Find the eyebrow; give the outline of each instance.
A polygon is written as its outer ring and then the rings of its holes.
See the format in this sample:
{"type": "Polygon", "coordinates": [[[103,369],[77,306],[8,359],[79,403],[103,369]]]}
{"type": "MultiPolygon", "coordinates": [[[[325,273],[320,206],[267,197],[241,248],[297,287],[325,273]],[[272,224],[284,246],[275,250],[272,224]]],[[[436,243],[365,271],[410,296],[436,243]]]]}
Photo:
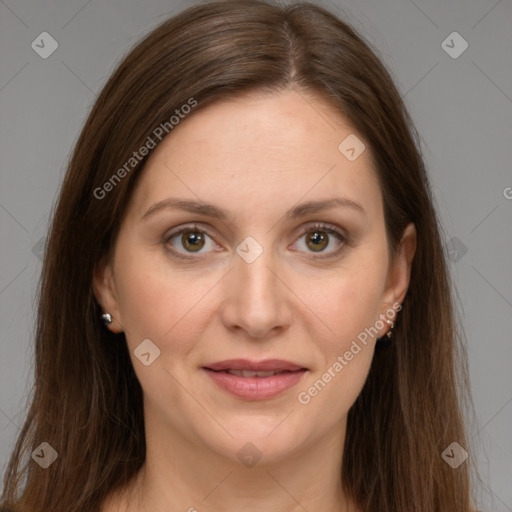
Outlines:
{"type": "MultiPolygon", "coordinates": [[[[198,201],[170,197],[158,202],[154,204],[145,212],[141,218],[142,220],[163,210],[174,208],[184,210],[196,214],[216,218],[222,221],[227,221],[231,215],[229,211],[217,206],[198,201]]],[[[360,204],[350,199],[341,197],[323,200],[311,201],[295,206],[286,212],[285,216],[289,218],[296,218],[310,214],[338,207],[343,207],[350,208],[366,216],[366,212],[360,204]]]]}

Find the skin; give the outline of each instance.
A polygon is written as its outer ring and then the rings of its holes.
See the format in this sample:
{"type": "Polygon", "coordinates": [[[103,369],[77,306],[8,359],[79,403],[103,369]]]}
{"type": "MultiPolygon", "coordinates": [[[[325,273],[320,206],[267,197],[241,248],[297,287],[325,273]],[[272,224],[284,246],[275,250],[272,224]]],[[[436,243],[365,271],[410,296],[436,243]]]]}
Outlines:
{"type": "MultiPolygon", "coordinates": [[[[248,95],[208,106],[182,121],[153,152],[132,197],[111,257],[97,266],[94,278],[95,295],[105,311],[113,315],[112,332],[125,332],[135,371],[143,389],[147,450],[146,463],[130,487],[106,500],[103,511],[169,511],[239,511],[358,510],[343,493],[340,478],[347,413],[365,384],[377,339],[373,337],[306,405],[298,402],[297,393],[308,390],[349,347],[359,334],[404,300],[417,240],[414,225],[410,224],[393,259],[388,254],[382,198],[369,147],[352,163],[337,149],[341,141],[356,131],[326,103],[291,89],[270,95],[248,95]],[[277,358],[294,362],[309,369],[296,386],[268,400],[242,400],[221,390],[201,369],[205,364],[232,358],[258,360],[277,358]],[[140,219],[152,205],[171,196],[213,204],[230,212],[225,221],[169,207],[140,219]],[[342,196],[360,204],[365,213],[349,207],[338,207],[292,219],[284,214],[296,204],[342,196]],[[331,224],[350,236],[347,244],[327,233],[328,245],[319,253],[307,238],[316,222],[331,224]],[[198,254],[184,246],[181,234],[168,240],[171,229],[194,223],[208,235],[198,254]],[[145,366],[134,355],[135,347],[148,338],[162,351],[152,364],[145,366]],[[235,250],[247,236],[252,236],[264,250],[254,262],[248,264],[235,250]],[[263,457],[254,465],[247,468],[236,455],[250,441],[263,457]],[[171,249],[196,259],[172,257],[171,249]]],[[[383,336],[390,327],[384,323],[377,336],[383,336]]]]}

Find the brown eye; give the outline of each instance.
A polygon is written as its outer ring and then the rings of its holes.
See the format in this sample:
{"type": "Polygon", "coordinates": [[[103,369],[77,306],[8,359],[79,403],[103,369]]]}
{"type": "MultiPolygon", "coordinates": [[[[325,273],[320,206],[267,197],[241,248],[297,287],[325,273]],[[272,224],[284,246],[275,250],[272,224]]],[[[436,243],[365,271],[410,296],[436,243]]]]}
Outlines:
{"type": "Polygon", "coordinates": [[[205,242],[204,235],[202,232],[196,231],[188,231],[181,234],[181,241],[183,246],[187,251],[194,252],[201,250],[204,246],[205,242]]]}
{"type": "Polygon", "coordinates": [[[306,237],[306,243],[310,249],[311,249],[315,252],[319,252],[324,250],[327,246],[329,242],[328,236],[324,231],[316,230],[309,233],[306,237]]]}
{"type": "Polygon", "coordinates": [[[310,226],[303,230],[301,235],[294,244],[294,249],[307,253],[317,253],[319,257],[332,257],[337,256],[340,251],[344,248],[348,241],[348,239],[339,228],[329,225],[318,224],[310,226]]]}
{"type": "Polygon", "coordinates": [[[176,255],[186,257],[187,254],[202,254],[216,248],[216,243],[207,233],[200,229],[193,226],[186,226],[166,236],[164,240],[169,249],[176,255]]]}

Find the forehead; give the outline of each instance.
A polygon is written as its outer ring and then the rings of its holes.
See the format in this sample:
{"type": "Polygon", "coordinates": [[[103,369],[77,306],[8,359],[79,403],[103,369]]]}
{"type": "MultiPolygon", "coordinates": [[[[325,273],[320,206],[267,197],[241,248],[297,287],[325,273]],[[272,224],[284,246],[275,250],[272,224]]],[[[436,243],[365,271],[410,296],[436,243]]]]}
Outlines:
{"type": "Polygon", "coordinates": [[[139,211],[168,196],[179,196],[235,208],[252,207],[259,201],[259,209],[286,203],[299,201],[301,197],[317,199],[338,194],[364,203],[378,215],[381,207],[380,190],[373,166],[370,149],[367,145],[355,160],[347,159],[347,143],[359,153],[363,147],[363,139],[340,114],[324,101],[293,90],[270,94],[252,94],[225,100],[208,106],[195,112],[183,120],[154,150],[147,163],[133,199],[134,207],[139,211]]]}

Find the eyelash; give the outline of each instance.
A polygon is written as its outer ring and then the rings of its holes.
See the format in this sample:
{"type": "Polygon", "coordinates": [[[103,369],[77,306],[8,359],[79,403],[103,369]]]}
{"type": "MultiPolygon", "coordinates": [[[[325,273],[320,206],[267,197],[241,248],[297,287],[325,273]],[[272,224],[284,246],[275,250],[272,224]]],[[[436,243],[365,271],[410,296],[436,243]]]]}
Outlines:
{"type": "MultiPolygon", "coordinates": [[[[312,256],[312,259],[328,259],[337,257],[347,245],[350,245],[350,238],[334,225],[319,222],[308,226],[304,229],[296,239],[296,242],[305,235],[315,231],[321,231],[326,233],[329,235],[335,235],[339,240],[341,242],[339,247],[325,255],[320,255],[322,254],[312,256]]],[[[163,242],[166,247],[166,249],[172,256],[186,260],[197,260],[202,256],[192,256],[188,255],[169,247],[169,243],[173,238],[186,232],[199,232],[206,235],[210,238],[213,239],[205,230],[200,228],[197,224],[183,226],[180,228],[165,236],[163,242]]]]}

